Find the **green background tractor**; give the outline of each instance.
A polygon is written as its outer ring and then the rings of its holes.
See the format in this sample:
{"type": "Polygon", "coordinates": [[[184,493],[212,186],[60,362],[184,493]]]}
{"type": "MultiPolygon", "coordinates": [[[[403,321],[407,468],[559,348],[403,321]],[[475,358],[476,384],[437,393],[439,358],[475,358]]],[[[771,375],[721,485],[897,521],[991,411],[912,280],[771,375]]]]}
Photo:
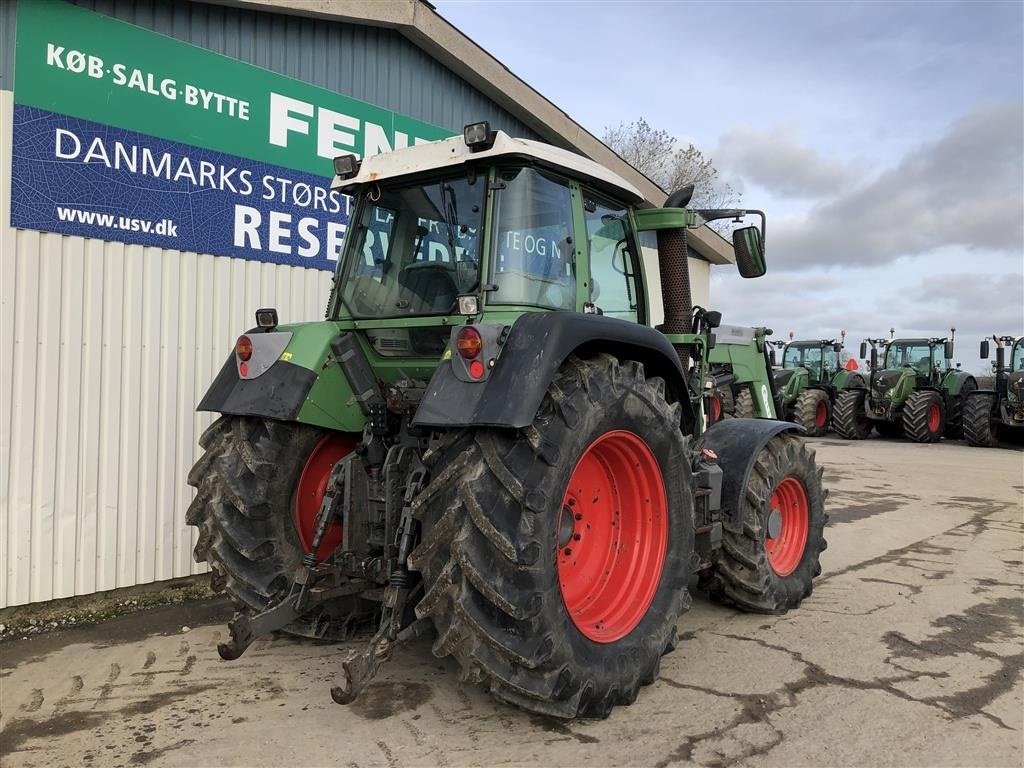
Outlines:
{"type": "Polygon", "coordinates": [[[863,389],[867,387],[863,374],[843,368],[841,357],[843,340],[828,339],[824,340],[799,340],[787,342],[771,342],[782,350],[781,368],[773,370],[774,379],[781,398],[784,417],[802,426],[810,436],[821,436],[828,432],[831,425],[834,402],[839,392],[852,388],[863,389]]]}
{"type": "Polygon", "coordinates": [[[884,436],[904,436],[916,442],[937,442],[944,435],[958,440],[963,434],[963,410],[968,394],[977,389],[976,379],[968,373],[951,366],[954,344],[952,338],[867,339],[861,345],[861,358],[867,358],[870,346],[870,376],[868,389],[848,389],[840,393],[836,400],[833,419],[834,428],[843,438],[862,439],[868,436],[873,426],[884,436]],[[883,358],[879,360],[879,347],[883,348],[883,358]]]}
{"type": "Polygon", "coordinates": [[[724,325],[714,329],[715,342],[707,355],[708,369],[705,379],[708,423],[716,423],[727,415],[742,418],[777,418],[780,412],[778,395],[770,373],[771,367],[767,350],[766,339],[773,331],[767,328],[724,325]]]}
{"type": "MultiPolygon", "coordinates": [[[[978,390],[970,393],[964,406],[963,426],[964,436],[970,445],[988,447],[996,445],[1000,439],[1013,433],[1020,435],[1024,430],[1024,337],[1006,336],[992,336],[996,349],[994,365],[995,382],[993,390],[978,390]]],[[[981,342],[979,356],[983,359],[989,359],[990,345],[987,339],[981,342]]]]}
{"type": "Polygon", "coordinates": [[[689,282],[686,231],[705,219],[760,215],[761,226],[740,227],[733,236],[738,268],[746,278],[763,275],[763,213],[731,210],[695,212],[686,208],[692,188],[673,193],[662,208],[651,208],[627,181],[581,156],[537,142],[514,139],[483,124],[467,125],[462,136],[364,159],[338,157],[333,188],[354,196],[354,207],[324,321],[279,326],[274,309],[257,310],[255,327],[242,336],[198,407],[223,414],[200,439],[205,452],[189,475],[197,493],[186,519],[199,530],[194,557],[210,564],[214,587],[224,589],[238,607],[220,656],[236,659],[256,637],[279,630],[333,641],[372,621],[377,630],[362,652],[343,661],[341,681],[330,692],[339,704],[352,701],[401,642],[432,631],[434,655],[453,657],[467,679],[484,683],[495,696],[532,711],[560,717],[605,716],[657,677],[661,657],[677,643],[676,622],[689,605],[688,582],[695,571],[711,598],[749,611],[780,613],[801,604],[819,573],[825,518],[821,471],[790,423],[764,419],[731,419],[703,431],[702,388],[689,388],[691,362],[701,371],[718,317],[693,311],[689,282]],[[641,235],[655,239],[665,323],[653,329],[641,235]]]}

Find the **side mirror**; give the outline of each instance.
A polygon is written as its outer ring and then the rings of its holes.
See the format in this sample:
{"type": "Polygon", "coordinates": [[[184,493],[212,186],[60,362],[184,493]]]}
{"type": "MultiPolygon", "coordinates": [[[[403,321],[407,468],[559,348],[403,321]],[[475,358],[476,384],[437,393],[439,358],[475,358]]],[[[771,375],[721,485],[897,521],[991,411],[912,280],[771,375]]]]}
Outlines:
{"type": "Polygon", "coordinates": [[[859,354],[859,359],[867,359],[868,354],[867,353],[867,343],[863,341],[860,345],[859,354]]]}
{"type": "Polygon", "coordinates": [[[742,277],[747,278],[755,278],[763,276],[766,271],[766,267],[760,231],[756,226],[749,226],[733,230],[732,237],[737,267],[742,277]]]}
{"type": "Polygon", "coordinates": [[[722,313],[719,311],[709,311],[704,312],[704,323],[709,328],[716,328],[721,325],[722,317],[722,313]]]}
{"type": "Polygon", "coordinates": [[[870,352],[870,360],[871,368],[876,369],[878,365],[878,356],[876,348],[872,348],[870,352]]]}
{"type": "Polygon", "coordinates": [[[944,355],[946,360],[952,360],[954,353],[954,341],[946,341],[944,344],[944,355]]]}
{"type": "Polygon", "coordinates": [[[989,342],[986,338],[980,342],[980,359],[988,359],[990,353],[989,342]]]}
{"type": "Polygon", "coordinates": [[[842,344],[837,343],[837,344],[832,345],[834,350],[837,355],[841,354],[843,348],[842,344]]]}

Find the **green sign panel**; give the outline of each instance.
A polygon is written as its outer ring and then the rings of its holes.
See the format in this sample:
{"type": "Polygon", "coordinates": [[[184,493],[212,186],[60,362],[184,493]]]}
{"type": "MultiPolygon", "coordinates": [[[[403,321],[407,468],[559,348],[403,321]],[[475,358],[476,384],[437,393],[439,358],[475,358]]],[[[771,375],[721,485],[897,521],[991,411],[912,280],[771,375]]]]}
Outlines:
{"type": "Polygon", "coordinates": [[[451,136],[453,132],[317,87],[56,0],[22,0],[18,3],[15,99],[17,103],[166,139],[324,176],[331,175],[330,159],[345,152],[365,156],[451,136]]]}

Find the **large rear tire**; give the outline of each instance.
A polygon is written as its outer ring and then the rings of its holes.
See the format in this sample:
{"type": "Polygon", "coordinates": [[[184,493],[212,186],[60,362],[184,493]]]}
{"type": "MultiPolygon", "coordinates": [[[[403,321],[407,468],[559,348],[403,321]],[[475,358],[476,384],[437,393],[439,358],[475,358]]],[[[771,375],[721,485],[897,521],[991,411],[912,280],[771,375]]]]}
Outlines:
{"type": "Polygon", "coordinates": [[[932,390],[918,390],[910,394],[904,406],[902,417],[904,435],[915,442],[924,443],[934,443],[939,441],[943,435],[946,417],[944,400],[940,393],[932,390]]]}
{"type": "Polygon", "coordinates": [[[867,390],[844,390],[839,393],[834,404],[832,421],[833,427],[838,434],[845,439],[854,440],[866,439],[870,435],[872,428],[872,423],[866,414],[865,404],[867,395],[867,390]]]}
{"type": "Polygon", "coordinates": [[[813,388],[806,388],[797,398],[794,411],[794,421],[804,428],[808,436],[817,437],[825,435],[829,431],[832,417],[832,405],[828,393],[824,390],[813,388]]]}
{"type": "Polygon", "coordinates": [[[481,429],[456,432],[424,457],[434,476],[414,504],[424,533],[409,566],[422,573],[426,592],[415,613],[432,620],[438,635],[432,651],[439,657],[454,656],[467,680],[485,683],[498,698],[535,712],[565,718],[608,715],[613,706],[634,702],[639,687],[657,678],[661,656],[674,645],[677,619],[689,605],[687,586],[693,551],[693,491],[684,438],[679,430],[679,407],[665,401],[663,380],[645,378],[642,365],[602,355],[591,359],[569,358],[558,371],[531,426],[521,430],[481,429]]]}
{"type": "Polygon", "coordinates": [[[826,492],[821,481],[823,470],[816,466],[813,452],[793,433],[783,433],[772,438],[757,457],[741,502],[742,532],[723,531],[722,551],[704,582],[712,599],[753,612],[779,614],[796,607],[813,592],[813,579],[821,574],[820,555],[827,547],[823,532],[828,517],[825,511],[826,492]]]}
{"type": "Polygon", "coordinates": [[[977,447],[995,447],[998,443],[998,422],[992,418],[994,399],[993,395],[976,395],[967,399],[963,414],[963,428],[964,436],[969,445],[977,447]]]}
{"type": "MultiPolygon", "coordinates": [[[[305,425],[251,417],[222,416],[205,431],[199,441],[205,452],[189,473],[188,481],[198,492],[187,511],[186,522],[200,531],[193,555],[197,562],[207,562],[211,569],[211,584],[215,591],[226,591],[239,611],[257,613],[286,597],[303,554],[302,539],[311,540],[311,531],[298,529],[311,524],[309,510],[318,508],[332,464],[353,448],[358,438],[305,425]]],[[[316,638],[333,639],[347,638],[360,622],[373,618],[374,604],[350,596],[333,601],[284,628],[287,633],[316,638]]],[[[330,530],[319,552],[322,558],[340,541],[340,530],[330,530]]]]}

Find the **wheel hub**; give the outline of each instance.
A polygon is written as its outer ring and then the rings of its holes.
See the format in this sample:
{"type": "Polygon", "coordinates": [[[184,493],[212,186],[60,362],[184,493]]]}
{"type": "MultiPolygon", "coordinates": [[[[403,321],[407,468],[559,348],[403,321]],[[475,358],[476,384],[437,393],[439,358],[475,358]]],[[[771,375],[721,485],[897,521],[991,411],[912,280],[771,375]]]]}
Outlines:
{"type": "Polygon", "coordinates": [[[766,525],[765,547],[770,566],[780,576],[784,577],[793,573],[802,561],[809,533],[810,507],[805,486],[796,476],[790,475],[783,479],[775,489],[770,499],[766,525]]]}
{"type": "Polygon", "coordinates": [[[769,513],[767,524],[767,532],[768,538],[773,539],[778,537],[782,528],[782,514],[778,509],[772,508],[769,513]]]}
{"type": "Polygon", "coordinates": [[[661,578],[668,544],[668,506],[663,477],[653,452],[641,438],[629,431],[617,430],[602,435],[585,450],[573,470],[566,489],[556,530],[558,550],[555,555],[560,589],[567,612],[580,633],[594,642],[611,643],[627,635],[642,621],[650,606],[661,578]]]}

